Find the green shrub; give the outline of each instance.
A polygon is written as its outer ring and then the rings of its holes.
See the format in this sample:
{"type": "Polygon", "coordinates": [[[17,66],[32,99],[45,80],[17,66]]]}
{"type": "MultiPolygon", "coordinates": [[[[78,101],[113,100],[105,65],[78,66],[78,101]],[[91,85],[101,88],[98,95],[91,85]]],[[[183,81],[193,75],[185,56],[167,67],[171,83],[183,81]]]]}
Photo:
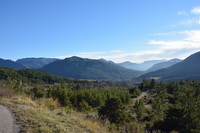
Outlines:
{"type": "Polygon", "coordinates": [[[78,106],[78,111],[84,112],[88,112],[92,110],[92,107],[88,105],[89,104],[85,101],[83,99],[80,103],[79,108],[78,106]]]}

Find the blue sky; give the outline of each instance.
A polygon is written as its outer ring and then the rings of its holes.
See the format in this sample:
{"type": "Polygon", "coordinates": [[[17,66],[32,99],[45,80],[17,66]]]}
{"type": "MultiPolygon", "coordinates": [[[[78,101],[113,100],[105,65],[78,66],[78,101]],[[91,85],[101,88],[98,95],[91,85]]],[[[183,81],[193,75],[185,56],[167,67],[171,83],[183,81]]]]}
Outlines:
{"type": "Polygon", "coordinates": [[[142,62],[146,60],[163,59],[181,58],[183,59],[189,55],[200,50],[200,0],[113,0],[0,0],[0,48],[1,46],[0,58],[16,60],[17,59],[27,57],[48,57],[64,58],[72,56],[80,56],[80,57],[96,59],[102,58],[118,62],[128,61],[135,62],[142,62]]]}

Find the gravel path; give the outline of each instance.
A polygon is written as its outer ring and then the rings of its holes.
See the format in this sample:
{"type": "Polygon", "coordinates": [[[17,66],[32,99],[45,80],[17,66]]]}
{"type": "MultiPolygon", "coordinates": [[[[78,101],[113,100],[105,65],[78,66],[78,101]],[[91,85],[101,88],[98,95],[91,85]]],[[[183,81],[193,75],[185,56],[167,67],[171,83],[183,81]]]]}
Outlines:
{"type": "Polygon", "coordinates": [[[1,105],[0,106],[0,133],[19,133],[20,129],[19,131],[19,125],[18,127],[15,123],[15,120],[13,115],[5,106],[1,105]]]}

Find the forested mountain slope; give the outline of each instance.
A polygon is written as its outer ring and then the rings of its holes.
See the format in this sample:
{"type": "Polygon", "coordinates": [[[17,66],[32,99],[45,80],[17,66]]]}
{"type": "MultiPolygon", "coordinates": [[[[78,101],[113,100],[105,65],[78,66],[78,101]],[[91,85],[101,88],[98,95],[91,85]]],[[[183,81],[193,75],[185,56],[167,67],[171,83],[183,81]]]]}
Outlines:
{"type": "Polygon", "coordinates": [[[141,74],[142,72],[134,70],[127,69],[114,64],[110,63],[103,62],[99,60],[86,59],[77,57],[70,57],[72,58],[67,58],[63,60],[54,62],[47,65],[42,68],[41,70],[57,75],[65,77],[76,78],[81,79],[85,79],[104,80],[118,81],[125,80],[129,80],[141,74]]]}

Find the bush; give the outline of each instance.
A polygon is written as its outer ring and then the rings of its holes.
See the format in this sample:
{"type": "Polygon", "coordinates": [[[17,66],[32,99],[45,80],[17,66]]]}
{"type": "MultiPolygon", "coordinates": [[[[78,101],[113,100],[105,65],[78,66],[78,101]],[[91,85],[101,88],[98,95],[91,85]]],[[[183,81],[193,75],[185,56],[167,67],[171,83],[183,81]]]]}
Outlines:
{"type": "Polygon", "coordinates": [[[51,110],[53,110],[59,107],[59,105],[58,101],[53,99],[54,98],[40,98],[42,99],[38,99],[37,101],[39,105],[40,106],[45,107],[51,110]]]}
{"type": "Polygon", "coordinates": [[[111,122],[109,123],[113,123],[119,126],[119,125],[123,125],[128,122],[130,122],[131,117],[129,113],[127,112],[126,112],[125,108],[122,103],[120,99],[118,98],[111,98],[107,100],[106,99],[105,106],[102,106],[98,111],[98,113],[101,119],[104,120],[108,119],[111,122]]]}
{"type": "Polygon", "coordinates": [[[38,88],[33,88],[32,91],[35,99],[36,98],[42,98],[44,95],[44,91],[43,93],[42,89],[38,88]]]}
{"type": "Polygon", "coordinates": [[[142,92],[141,91],[138,87],[133,87],[135,88],[129,89],[129,93],[131,94],[131,97],[135,98],[139,96],[139,94],[140,96],[142,92]]]}
{"type": "Polygon", "coordinates": [[[88,105],[89,104],[85,101],[83,99],[80,103],[79,108],[78,106],[78,111],[85,112],[91,111],[92,109],[92,107],[88,105]]]}
{"type": "Polygon", "coordinates": [[[113,123],[112,123],[108,125],[108,129],[110,132],[114,132],[117,131],[117,126],[113,123]]]}

